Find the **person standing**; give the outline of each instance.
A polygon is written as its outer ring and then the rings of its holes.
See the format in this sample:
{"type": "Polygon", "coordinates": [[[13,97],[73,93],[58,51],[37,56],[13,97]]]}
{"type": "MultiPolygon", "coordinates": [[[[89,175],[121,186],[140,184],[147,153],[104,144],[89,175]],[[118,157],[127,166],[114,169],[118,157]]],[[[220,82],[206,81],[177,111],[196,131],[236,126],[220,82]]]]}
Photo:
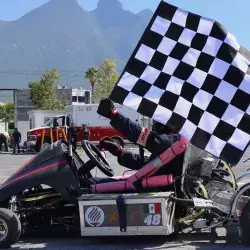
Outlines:
{"type": "Polygon", "coordinates": [[[15,129],[14,127],[14,133],[12,134],[13,140],[13,152],[15,155],[16,151],[16,146],[18,150],[18,153],[20,153],[20,146],[21,138],[21,134],[16,127],[15,129]]]}
{"type": "Polygon", "coordinates": [[[89,140],[90,136],[90,131],[86,126],[85,124],[82,124],[81,133],[83,140],[89,140]]]}
{"type": "Polygon", "coordinates": [[[69,128],[71,135],[71,141],[73,149],[76,150],[78,138],[77,128],[76,128],[74,123],[71,123],[71,127],[69,128]]]}
{"type": "Polygon", "coordinates": [[[0,151],[2,151],[2,144],[6,145],[5,146],[5,151],[8,152],[8,148],[7,141],[8,141],[7,137],[4,133],[0,133],[0,151]]]}

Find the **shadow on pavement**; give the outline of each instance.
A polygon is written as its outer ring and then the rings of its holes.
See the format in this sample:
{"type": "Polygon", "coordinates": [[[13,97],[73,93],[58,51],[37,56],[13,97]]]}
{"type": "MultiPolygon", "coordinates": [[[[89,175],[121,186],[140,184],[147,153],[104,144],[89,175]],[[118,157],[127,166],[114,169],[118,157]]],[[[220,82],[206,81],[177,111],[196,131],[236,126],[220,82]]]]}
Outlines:
{"type": "Polygon", "coordinates": [[[227,250],[232,249],[249,249],[249,246],[246,246],[240,242],[240,238],[236,236],[234,237],[219,237],[210,233],[196,233],[192,234],[179,234],[171,236],[141,236],[113,237],[115,236],[107,237],[86,237],[64,236],[60,238],[51,236],[52,237],[40,238],[34,237],[32,238],[22,237],[19,243],[12,247],[12,249],[105,249],[109,250],[120,249],[168,249],[211,249],[209,250],[220,249],[227,247],[227,250]]]}
{"type": "Polygon", "coordinates": [[[4,151],[1,152],[0,150],[0,156],[1,154],[8,155],[16,155],[14,156],[19,155],[33,155],[37,153],[35,152],[25,152],[15,153],[15,154],[11,151],[6,152],[4,151]]]}

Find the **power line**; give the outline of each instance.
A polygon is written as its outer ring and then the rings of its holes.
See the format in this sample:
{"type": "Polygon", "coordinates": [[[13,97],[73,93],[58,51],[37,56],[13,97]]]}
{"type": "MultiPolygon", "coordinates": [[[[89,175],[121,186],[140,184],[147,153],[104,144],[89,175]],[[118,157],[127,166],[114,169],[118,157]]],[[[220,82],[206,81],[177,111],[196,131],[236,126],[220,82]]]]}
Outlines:
{"type": "MultiPolygon", "coordinates": [[[[18,71],[25,72],[30,71],[28,72],[36,71],[34,72],[44,73],[46,69],[47,70],[48,70],[46,67],[45,69],[39,70],[31,70],[27,69],[25,70],[9,69],[0,69],[0,71],[9,71],[14,72],[18,71]]],[[[80,72],[85,73],[85,71],[79,70],[57,70],[60,72],[80,72]]]]}
{"type": "MultiPolygon", "coordinates": [[[[45,70],[43,71],[35,70],[37,71],[24,70],[26,71],[16,70],[0,70],[0,74],[15,75],[40,75],[44,74],[45,70]]],[[[59,72],[60,76],[64,76],[81,77],[85,77],[85,71],[81,71],[65,70],[59,70],[59,72]]]]}

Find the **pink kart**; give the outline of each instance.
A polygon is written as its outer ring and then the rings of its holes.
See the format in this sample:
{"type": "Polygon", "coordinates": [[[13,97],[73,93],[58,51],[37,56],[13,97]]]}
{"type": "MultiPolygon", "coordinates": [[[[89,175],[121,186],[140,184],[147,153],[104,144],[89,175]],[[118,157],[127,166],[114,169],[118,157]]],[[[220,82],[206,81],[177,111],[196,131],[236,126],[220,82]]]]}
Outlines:
{"type": "Polygon", "coordinates": [[[64,141],[56,142],[39,153],[22,166],[0,186],[0,248],[5,248],[17,242],[21,234],[25,234],[37,232],[46,232],[50,234],[54,231],[67,232],[80,232],[82,236],[119,235],[168,235],[186,227],[191,227],[198,230],[224,225],[239,224],[244,234],[249,232],[249,217],[250,205],[246,192],[250,187],[248,173],[240,178],[240,183],[247,183],[240,187],[236,180],[230,167],[202,151],[188,144],[186,139],[183,138],[134,174],[128,176],[114,177],[112,168],[104,154],[88,141],[83,141],[82,145],[92,164],[85,164],[76,152],[69,154],[68,144],[64,141]],[[157,170],[185,151],[185,158],[182,176],[179,177],[179,182],[170,175],[157,176],[157,170]],[[95,165],[109,178],[93,178],[90,172],[95,165]]]}

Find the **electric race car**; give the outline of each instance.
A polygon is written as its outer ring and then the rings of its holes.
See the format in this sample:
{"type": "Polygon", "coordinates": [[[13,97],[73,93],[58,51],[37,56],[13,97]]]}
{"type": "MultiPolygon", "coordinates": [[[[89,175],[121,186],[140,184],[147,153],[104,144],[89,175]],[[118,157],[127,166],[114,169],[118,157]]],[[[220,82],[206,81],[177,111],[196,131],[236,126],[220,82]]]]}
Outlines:
{"type": "Polygon", "coordinates": [[[70,153],[68,142],[62,141],[57,141],[33,157],[20,168],[0,186],[0,247],[5,248],[15,244],[18,240],[21,234],[28,234],[38,232],[60,230],[77,233],[82,236],[117,235],[169,235],[189,227],[195,230],[224,226],[234,225],[240,227],[246,240],[249,236],[250,215],[250,203],[248,197],[248,191],[250,187],[250,173],[246,173],[236,180],[231,167],[203,151],[189,144],[182,139],[134,174],[116,177],[104,153],[88,141],[83,141],[82,146],[90,160],[85,163],[75,151],[70,153]],[[183,168],[183,175],[179,177],[179,182],[170,175],[155,176],[154,173],[163,165],[170,161],[178,154],[185,151],[185,158],[183,168]],[[97,166],[108,178],[94,178],[91,174],[91,170],[97,166]]]}

